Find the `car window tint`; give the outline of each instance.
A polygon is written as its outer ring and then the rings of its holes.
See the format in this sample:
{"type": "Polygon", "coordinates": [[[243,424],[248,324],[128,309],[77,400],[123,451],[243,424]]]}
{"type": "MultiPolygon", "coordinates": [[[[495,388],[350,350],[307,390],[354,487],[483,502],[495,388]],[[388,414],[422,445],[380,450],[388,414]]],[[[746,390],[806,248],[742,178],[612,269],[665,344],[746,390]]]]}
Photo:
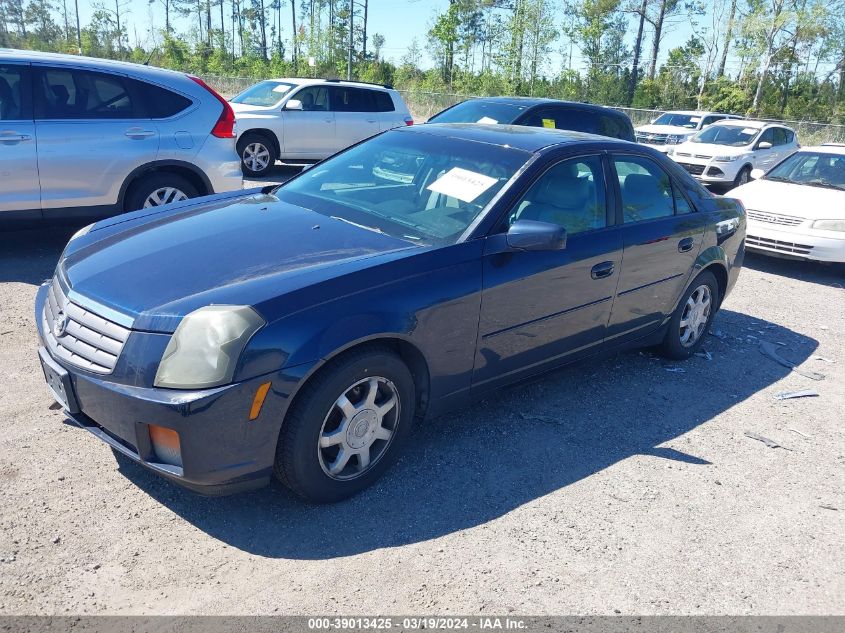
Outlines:
{"type": "Polygon", "coordinates": [[[135,96],[140,102],[141,111],[149,118],[166,118],[176,115],[192,105],[191,100],[174,92],[152,84],[138,80],[129,80],[133,86],[135,96]]]}
{"type": "Polygon", "coordinates": [[[301,90],[291,97],[293,99],[301,101],[303,111],[329,111],[329,105],[328,89],[324,86],[310,86],[301,90]]]}
{"type": "Polygon", "coordinates": [[[787,139],[786,130],[782,128],[773,128],[774,146],[784,145],[788,143],[787,139]]]}
{"type": "Polygon", "coordinates": [[[758,140],[758,145],[761,143],[766,142],[770,143],[774,145],[774,128],[769,128],[763,132],[758,140]]]}
{"type": "Polygon", "coordinates": [[[41,119],[106,119],[133,118],[135,115],[132,102],[123,79],[119,76],[102,73],[57,68],[44,70],[41,75],[41,85],[44,96],[41,119]]]}
{"type": "Polygon", "coordinates": [[[545,108],[532,113],[527,117],[527,124],[533,126],[568,130],[592,133],[599,133],[599,117],[588,111],[570,108],[545,108]]]}
{"type": "Polygon", "coordinates": [[[564,227],[569,235],[606,227],[607,221],[605,187],[601,159],[597,156],[589,156],[564,161],[553,166],[540,176],[515,206],[510,218],[511,223],[517,220],[531,220],[553,223],[564,227]]]}
{"type": "Polygon", "coordinates": [[[371,91],[375,102],[375,110],[378,112],[390,112],[395,111],[395,106],[390,94],[384,91],[379,90],[375,91],[371,91]]]}
{"type": "Polygon", "coordinates": [[[675,200],[670,178],[667,173],[654,162],[643,157],[619,156],[613,158],[618,178],[622,199],[623,221],[627,223],[666,217],[674,215],[675,200]]]}
{"type": "Polygon", "coordinates": [[[599,117],[599,134],[618,139],[634,141],[634,136],[631,125],[625,116],[611,116],[603,115],[599,117]]]}
{"type": "Polygon", "coordinates": [[[0,66],[0,121],[14,120],[22,118],[23,107],[21,86],[22,82],[22,69],[18,66],[11,65],[7,66],[0,66]]]}
{"type": "Polygon", "coordinates": [[[330,88],[330,102],[332,111],[345,112],[372,112],[376,110],[371,95],[371,91],[352,87],[339,86],[330,88]]]}

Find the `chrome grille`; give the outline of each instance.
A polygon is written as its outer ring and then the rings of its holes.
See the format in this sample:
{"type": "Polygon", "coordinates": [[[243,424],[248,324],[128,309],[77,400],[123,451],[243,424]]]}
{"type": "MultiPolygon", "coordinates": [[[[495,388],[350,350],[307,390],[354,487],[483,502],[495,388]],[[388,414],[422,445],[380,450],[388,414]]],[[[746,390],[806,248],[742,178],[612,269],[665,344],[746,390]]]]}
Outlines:
{"type": "Polygon", "coordinates": [[[746,236],[746,246],[750,248],[757,248],[769,250],[790,255],[807,255],[813,250],[813,246],[797,243],[754,236],[750,234],[746,236]]]}
{"type": "Polygon", "coordinates": [[[748,209],[747,214],[748,218],[761,222],[789,226],[796,226],[802,224],[805,220],[805,219],[797,217],[759,211],[748,209]]]}
{"type": "Polygon", "coordinates": [[[654,134],[650,133],[636,132],[636,141],[640,143],[645,143],[657,145],[661,145],[666,144],[668,134],[654,134]]]}
{"type": "Polygon", "coordinates": [[[69,300],[55,276],[49,289],[42,316],[43,333],[47,346],[53,355],[59,359],[95,373],[108,374],[114,369],[117,360],[130,333],[129,329],[101,317],[69,300]]]}

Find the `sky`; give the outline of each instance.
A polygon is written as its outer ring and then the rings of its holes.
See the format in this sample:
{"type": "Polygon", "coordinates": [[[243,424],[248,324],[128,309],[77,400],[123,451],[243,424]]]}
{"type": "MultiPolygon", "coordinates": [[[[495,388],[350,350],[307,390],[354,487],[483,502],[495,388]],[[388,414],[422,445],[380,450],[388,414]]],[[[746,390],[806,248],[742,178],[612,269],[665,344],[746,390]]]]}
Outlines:
{"type": "MultiPolygon", "coordinates": [[[[432,67],[433,62],[425,48],[426,35],[436,15],[446,9],[449,0],[369,0],[368,33],[380,33],[386,38],[382,56],[391,61],[398,62],[407,50],[412,40],[416,38],[423,56],[420,65],[424,68],[432,67]]],[[[130,43],[134,45],[137,37],[143,47],[148,47],[152,42],[151,33],[164,27],[164,11],[159,3],[146,0],[120,0],[123,11],[130,43]]],[[[662,45],[661,61],[665,60],[666,51],[683,44],[693,31],[688,21],[679,21],[668,26],[662,45]]],[[[556,49],[550,56],[543,71],[556,75],[563,63],[563,55],[556,49]]],[[[289,0],[283,0],[283,40],[290,37],[290,15],[289,0]]],[[[80,16],[83,25],[89,21],[92,13],[91,0],[78,0],[80,16]]],[[[174,18],[170,19],[180,28],[187,28],[189,18],[174,18]]],[[[560,28],[563,0],[553,0],[553,5],[562,8],[556,26],[560,28]]],[[[630,46],[635,38],[635,29],[631,28],[627,36],[630,46]]],[[[574,53],[574,67],[579,70],[579,58],[577,48],[574,53]]],[[[213,12],[213,20],[218,21],[219,9],[213,12]]],[[[115,0],[104,0],[110,7],[115,0]]],[[[73,0],[66,0],[71,9],[73,0]]],[[[647,38],[647,50],[651,46],[647,38]]]]}

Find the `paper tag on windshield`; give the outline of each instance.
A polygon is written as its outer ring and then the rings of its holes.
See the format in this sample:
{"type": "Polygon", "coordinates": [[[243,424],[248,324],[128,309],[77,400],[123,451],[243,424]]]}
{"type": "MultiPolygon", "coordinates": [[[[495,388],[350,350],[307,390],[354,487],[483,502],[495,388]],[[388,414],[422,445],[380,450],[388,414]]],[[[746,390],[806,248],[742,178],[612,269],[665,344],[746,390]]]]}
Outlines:
{"type": "Polygon", "coordinates": [[[427,187],[428,190],[456,198],[464,202],[471,202],[497,182],[495,178],[460,168],[454,167],[427,187]]]}
{"type": "Polygon", "coordinates": [[[753,134],[757,132],[759,130],[755,128],[744,128],[742,131],[743,134],[753,134]]]}
{"type": "Polygon", "coordinates": [[[485,116],[476,121],[478,122],[476,123],[487,124],[496,124],[499,122],[498,121],[492,118],[485,116]]]}
{"type": "Polygon", "coordinates": [[[271,90],[275,93],[284,93],[290,90],[290,86],[282,85],[277,85],[271,90]]]}
{"type": "Polygon", "coordinates": [[[691,123],[697,123],[701,121],[701,117],[690,117],[690,119],[689,119],[691,123]]]}

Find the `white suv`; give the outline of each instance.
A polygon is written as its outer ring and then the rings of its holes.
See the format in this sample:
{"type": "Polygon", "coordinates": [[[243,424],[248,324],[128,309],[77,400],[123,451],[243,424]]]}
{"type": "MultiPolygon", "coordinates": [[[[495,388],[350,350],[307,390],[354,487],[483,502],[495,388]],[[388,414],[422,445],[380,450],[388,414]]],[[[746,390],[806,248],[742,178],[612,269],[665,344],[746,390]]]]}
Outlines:
{"type": "Polygon", "coordinates": [[[796,151],[800,146],[792,129],[781,125],[758,121],[739,120],[735,121],[723,121],[712,125],[698,133],[688,141],[671,149],[668,155],[701,182],[714,185],[740,186],[750,181],[752,170],[760,169],[765,172],[796,151]]]}
{"type": "Polygon", "coordinates": [[[321,160],[357,142],[391,128],[414,124],[407,107],[397,91],[388,86],[336,80],[290,78],[261,81],[230,100],[237,118],[238,139],[237,146],[245,174],[252,176],[262,176],[267,174],[277,159],[309,161],[321,160]]]}
{"type": "Polygon", "coordinates": [[[705,111],[670,111],[662,114],[647,125],[640,126],[635,129],[637,143],[645,144],[665,153],[670,147],[684,142],[690,138],[697,132],[718,121],[742,118],[734,115],[705,111]]]}
{"type": "Polygon", "coordinates": [[[235,148],[234,115],[226,101],[197,78],[181,73],[141,65],[75,56],[0,49],[0,224],[22,220],[92,219],[195,197],[242,188],[242,176],[235,148]]]}

